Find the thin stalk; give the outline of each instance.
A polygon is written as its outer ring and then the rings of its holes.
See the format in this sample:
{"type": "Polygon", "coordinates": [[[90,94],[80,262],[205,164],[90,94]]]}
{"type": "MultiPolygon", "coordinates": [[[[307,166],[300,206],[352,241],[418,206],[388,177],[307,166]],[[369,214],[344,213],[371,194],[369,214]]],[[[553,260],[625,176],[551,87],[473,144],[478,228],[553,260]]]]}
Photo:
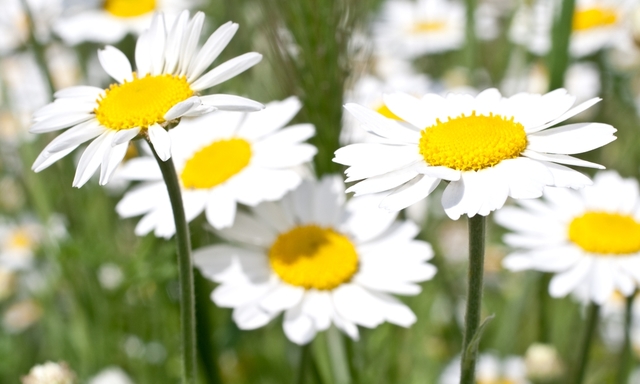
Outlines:
{"type": "Polygon", "coordinates": [[[617,382],[619,384],[627,384],[628,377],[629,373],[631,352],[631,346],[630,333],[632,322],[632,311],[635,294],[633,294],[626,298],[624,326],[624,341],[621,352],[620,359],[620,366],[618,371],[617,382]]]}
{"type": "Polygon", "coordinates": [[[469,237],[469,258],[468,277],[467,298],[465,320],[465,327],[461,363],[461,377],[460,384],[475,384],[475,368],[477,356],[477,349],[471,345],[478,330],[480,322],[483,286],[484,251],[486,216],[477,215],[468,219],[469,237]]]}
{"type": "Polygon", "coordinates": [[[307,371],[312,363],[311,358],[311,343],[302,346],[301,349],[299,367],[297,374],[296,381],[294,381],[298,384],[306,384],[307,371]]]}
{"type": "Polygon", "coordinates": [[[176,231],[176,240],[179,272],[181,333],[183,360],[183,375],[182,380],[183,384],[194,384],[196,379],[196,329],[195,306],[194,277],[193,271],[189,228],[187,223],[178,179],[173,160],[162,161],[158,156],[153,146],[148,143],[161,170],[167,189],[172,208],[176,231]]]}
{"type": "Polygon", "coordinates": [[[563,0],[559,17],[556,18],[552,31],[552,47],[548,57],[548,62],[550,70],[550,75],[549,90],[553,90],[564,86],[564,77],[569,61],[569,48],[573,17],[575,5],[575,0],[563,0]]]}
{"type": "Polygon", "coordinates": [[[352,383],[349,366],[347,359],[347,353],[345,347],[344,337],[336,327],[332,326],[326,332],[328,349],[334,381],[337,384],[347,384],[352,383]]]}
{"type": "Polygon", "coordinates": [[[28,25],[29,34],[28,38],[37,62],[45,77],[49,90],[50,97],[52,96],[55,90],[54,82],[45,57],[45,47],[39,42],[35,36],[33,15],[29,6],[26,0],[20,0],[24,9],[28,25]]]}
{"type": "Polygon", "coordinates": [[[550,323],[548,320],[549,301],[548,303],[548,287],[551,279],[551,275],[547,273],[541,273],[538,282],[538,301],[539,309],[538,314],[539,328],[538,341],[542,343],[549,343],[550,337],[550,323]]]}
{"type": "Polygon", "coordinates": [[[478,66],[478,62],[477,57],[478,47],[475,29],[475,13],[477,0],[465,0],[466,6],[466,23],[465,34],[466,44],[465,51],[466,61],[469,72],[469,78],[473,85],[475,85],[475,70],[478,66]]]}
{"type": "Polygon", "coordinates": [[[584,331],[581,347],[579,350],[580,354],[577,366],[574,383],[578,384],[582,383],[586,374],[590,348],[592,341],[598,318],[600,306],[594,303],[591,303],[588,309],[587,322],[584,331]]]}

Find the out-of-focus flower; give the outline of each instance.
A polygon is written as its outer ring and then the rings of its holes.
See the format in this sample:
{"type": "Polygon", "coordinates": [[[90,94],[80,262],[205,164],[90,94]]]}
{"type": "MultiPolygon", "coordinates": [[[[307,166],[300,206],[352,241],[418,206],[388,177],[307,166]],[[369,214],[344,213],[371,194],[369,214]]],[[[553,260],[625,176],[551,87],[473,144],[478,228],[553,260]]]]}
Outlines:
{"type": "MultiPolygon", "coordinates": [[[[5,176],[0,179],[0,196],[3,196],[0,200],[0,210],[7,212],[17,212],[24,206],[26,194],[21,184],[17,180],[17,179],[11,176],[5,176]]],[[[0,119],[0,127],[2,127],[2,123],[0,119]]]]}
{"type": "MultiPolygon", "coordinates": [[[[575,7],[569,51],[573,57],[582,57],[590,55],[602,49],[630,40],[631,36],[626,20],[634,1],[624,0],[577,0],[575,7]]],[[[538,0],[531,4],[523,4],[515,16],[512,24],[511,37],[514,42],[524,45],[532,52],[538,55],[546,55],[551,47],[551,33],[553,21],[560,8],[561,1],[555,0],[538,0]]]]}
{"type": "Polygon", "coordinates": [[[442,0],[419,0],[415,2],[406,0],[391,0],[384,3],[379,22],[374,25],[374,38],[380,49],[389,50],[395,54],[408,58],[414,58],[425,54],[442,52],[457,49],[464,44],[465,34],[465,9],[462,3],[456,1],[442,0]]]}
{"type": "Polygon", "coordinates": [[[505,257],[503,266],[512,271],[518,271],[531,269],[555,273],[550,283],[549,292],[552,297],[562,297],[583,288],[587,298],[598,304],[603,304],[617,288],[623,296],[630,296],[637,288],[640,281],[640,203],[637,180],[624,179],[612,170],[596,174],[593,186],[584,188],[580,192],[554,188],[545,189],[545,201],[518,201],[523,208],[508,207],[498,212],[495,219],[498,223],[515,232],[505,235],[504,241],[509,245],[521,249],[505,257]]]}
{"type": "Polygon", "coordinates": [[[100,372],[89,380],[88,384],[133,384],[133,382],[125,372],[121,368],[117,367],[108,367],[100,372]]]}
{"type": "Polygon", "coordinates": [[[34,366],[30,371],[28,375],[21,378],[22,384],[72,384],[76,383],[76,375],[65,362],[53,363],[55,362],[47,362],[43,364],[34,366]]]}
{"type": "Polygon", "coordinates": [[[35,324],[43,315],[43,310],[41,306],[33,300],[29,299],[12,304],[3,315],[2,322],[3,326],[8,333],[18,333],[23,331],[35,324]]]}
{"type": "Polygon", "coordinates": [[[251,214],[238,213],[233,227],[220,231],[221,235],[242,246],[216,245],[195,250],[194,263],[206,277],[221,284],[213,291],[212,298],[218,306],[234,308],[233,318],[239,328],[247,330],[262,327],[284,310],[284,332],[290,340],[298,344],[306,344],[314,338],[317,332],[325,330],[333,323],[352,338],[358,339],[357,324],[371,329],[386,321],[406,328],[417,320],[412,311],[389,293],[417,295],[422,290],[417,283],[431,279],[437,270],[427,262],[434,254],[428,243],[414,239],[420,229],[411,222],[394,222],[395,215],[374,208],[379,198],[372,196],[354,198],[345,204],[344,185],[339,176],[328,176],[317,182],[305,181],[298,189],[286,195],[280,203],[264,203],[254,208],[251,214]]]}
{"type": "Polygon", "coordinates": [[[123,283],[124,277],[122,270],[117,264],[111,263],[105,263],[100,266],[97,273],[99,283],[104,289],[109,290],[113,290],[117,288],[123,283]]]}
{"type": "Polygon", "coordinates": [[[101,43],[112,44],[121,40],[129,33],[139,35],[148,27],[154,13],[159,12],[165,13],[168,17],[167,21],[171,23],[175,20],[175,16],[182,10],[191,8],[194,2],[187,0],[106,0],[98,3],[101,7],[88,9],[84,7],[69,10],[68,15],[58,19],[54,26],[54,30],[67,44],[74,45],[87,41],[101,43]]]}
{"type": "Polygon", "coordinates": [[[564,366],[558,353],[554,346],[549,344],[535,343],[529,346],[525,354],[525,362],[527,374],[527,377],[532,380],[544,382],[555,380],[561,377],[564,372],[564,366]]]}
{"type": "Polygon", "coordinates": [[[229,42],[237,30],[239,25],[229,22],[223,25],[214,32],[201,49],[196,50],[205,15],[199,11],[189,22],[189,13],[185,10],[172,26],[166,25],[162,14],[156,14],[149,29],[139,37],[136,47],[136,59],[137,71],[133,72],[129,61],[122,52],[111,46],[99,51],[99,59],[106,72],[118,82],[107,89],[85,86],[70,87],[55,93],[56,100],[42,108],[34,114],[34,123],[29,130],[33,133],[44,133],[72,127],[51,142],[38,157],[32,167],[37,173],[71,152],[81,144],[93,139],[79,160],[73,185],[77,187],[84,185],[100,166],[100,184],[105,185],[126,154],[130,140],[142,135],[149,140],[161,159],[165,162],[171,155],[171,141],[167,130],[171,124],[178,123],[183,116],[199,116],[216,110],[255,111],[263,108],[262,104],[238,96],[218,94],[199,96],[199,92],[225,81],[248,69],[260,61],[263,56],[254,52],[241,55],[222,64],[203,74],[229,42]]]}
{"type": "Polygon", "coordinates": [[[29,28],[28,16],[29,12],[33,18],[34,36],[41,43],[46,43],[50,38],[51,26],[59,15],[62,9],[62,0],[27,0],[24,2],[21,0],[0,0],[0,7],[2,11],[0,13],[0,57],[17,50],[28,42],[30,33],[29,28]],[[24,4],[28,6],[29,10],[25,10],[24,4]]]}
{"type": "MultiPolygon", "coordinates": [[[[479,355],[476,370],[476,382],[480,384],[528,384],[527,375],[527,368],[523,359],[517,356],[508,356],[502,359],[493,354],[488,353],[479,355]]],[[[439,379],[439,384],[457,384],[460,380],[460,359],[458,356],[446,367],[439,379]]]]}
{"type": "Polygon", "coordinates": [[[466,94],[450,94],[445,97],[430,93],[419,99],[403,93],[386,94],[383,99],[387,108],[406,123],[401,124],[370,109],[356,104],[347,104],[346,109],[354,115],[368,132],[387,139],[386,143],[366,143],[350,145],[336,150],[334,161],[349,166],[346,172],[348,182],[360,181],[346,190],[357,195],[387,191],[392,192],[382,200],[380,207],[392,211],[403,209],[424,198],[432,192],[442,180],[450,181],[443,194],[442,204],[448,216],[454,220],[465,214],[471,217],[477,214],[486,216],[492,211],[502,207],[508,196],[518,199],[540,197],[545,186],[553,186],[578,188],[592,183],[586,176],[561,164],[601,168],[598,164],[590,163],[568,155],[592,150],[615,140],[613,127],[602,123],[571,124],[556,128],[549,128],[587,109],[600,100],[593,99],[572,108],[576,98],[561,89],[542,95],[522,93],[506,99],[494,88],[482,92],[476,97],[466,94]]]}
{"type": "Polygon", "coordinates": [[[34,256],[44,237],[45,233],[44,227],[36,221],[31,219],[25,219],[19,224],[4,222],[0,222],[0,266],[13,270],[23,270],[28,268],[32,265],[34,256]]]}
{"type": "MultiPolygon", "coordinates": [[[[316,133],[312,124],[302,124],[284,127],[300,110],[301,104],[297,98],[292,97],[282,101],[269,103],[265,110],[249,114],[243,114],[231,112],[215,113],[196,119],[185,119],[179,127],[170,131],[173,148],[173,159],[181,182],[182,194],[188,222],[192,220],[204,211],[208,222],[216,228],[232,226],[236,213],[237,203],[254,206],[263,201],[278,200],[287,192],[298,186],[302,179],[295,167],[311,160],[317,151],[315,147],[303,142],[316,133]]],[[[149,155],[128,161],[124,166],[120,176],[129,179],[149,182],[127,193],[115,208],[122,217],[129,217],[145,214],[136,228],[136,234],[141,235],[154,231],[157,236],[170,237],[175,233],[175,227],[169,198],[158,165],[149,155]]]]}

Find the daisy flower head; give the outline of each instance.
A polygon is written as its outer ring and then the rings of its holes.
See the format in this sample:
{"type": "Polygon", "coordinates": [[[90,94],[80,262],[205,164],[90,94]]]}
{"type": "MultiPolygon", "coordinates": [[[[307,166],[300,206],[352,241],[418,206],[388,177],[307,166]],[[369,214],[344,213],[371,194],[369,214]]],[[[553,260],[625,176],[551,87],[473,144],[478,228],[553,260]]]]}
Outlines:
{"type": "Polygon", "coordinates": [[[633,294],[640,282],[640,201],[637,180],[621,178],[615,171],[599,172],[595,177],[593,186],[577,191],[554,188],[546,188],[543,201],[520,201],[521,208],[507,207],[496,214],[496,222],[514,232],[505,235],[504,242],[518,250],[503,259],[503,266],[511,271],[538,270],[555,274],[550,283],[549,292],[552,297],[563,297],[572,292],[581,293],[596,304],[603,304],[617,289],[624,297],[633,294]]]}
{"type": "Polygon", "coordinates": [[[488,89],[474,97],[467,94],[449,94],[445,97],[435,94],[427,94],[420,99],[401,93],[387,94],[384,98],[385,106],[407,124],[401,124],[374,111],[356,104],[347,104],[345,108],[358,119],[369,133],[386,139],[387,143],[361,143],[347,146],[336,150],[334,161],[347,166],[347,182],[360,181],[346,190],[357,195],[387,191],[392,192],[381,202],[380,207],[392,211],[401,210],[423,199],[437,187],[441,180],[450,181],[442,196],[442,204],[448,216],[455,220],[465,213],[470,217],[479,214],[485,216],[494,210],[501,208],[508,196],[518,199],[540,197],[545,186],[580,188],[591,183],[586,176],[561,164],[600,168],[602,166],[567,155],[592,150],[613,141],[615,129],[610,125],[598,123],[571,124],[556,128],[549,128],[585,110],[601,99],[595,98],[572,108],[575,99],[562,88],[543,95],[523,93],[505,98],[495,89],[488,89]]]}
{"type": "MultiPolygon", "coordinates": [[[[627,25],[626,16],[635,2],[628,0],[576,0],[572,24],[572,30],[569,50],[571,55],[575,57],[584,57],[595,53],[601,49],[610,47],[630,40],[630,32],[627,25]]],[[[510,33],[511,39],[518,44],[525,45],[532,52],[538,55],[546,55],[551,47],[551,37],[554,15],[559,8],[560,1],[555,0],[538,0],[530,5],[524,5],[516,12],[510,33]]]]}
{"type": "Polygon", "coordinates": [[[212,299],[218,306],[234,308],[232,317],[240,329],[248,330],[261,327],[284,311],[283,329],[287,337],[296,344],[307,344],[319,333],[333,324],[355,340],[359,337],[357,325],[373,328],[386,321],[406,328],[417,320],[411,309],[389,294],[416,295],[422,290],[417,283],[431,279],[437,269],[426,261],[434,255],[431,246],[424,241],[414,240],[420,229],[410,221],[396,222],[395,215],[375,208],[377,196],[365,196],[345,201],[343,180],[337,176],[327,176],[318,181],[305,181],[299,188],[285,196],[281,201],[264,203],[252,209],[250,214],[238,213],[233,227],[224,230],[219,233],[239,245],[214,245],[194,251],[194,263],[206,277],[221,284],[212,292],[212,299]]]}
{"type": "Polygon", "coordinates": [[[382,50],[392,49],[396,54],[406,58],[415,58],[423,55],[448,51],[460,48],[464,44],[465,34],[465,9],[462,3],[456,1],[442,0],[420,0],[416,1],[402,0],[389,0],[384,4],[379,22],[374,26],[374,39],[382,50]]]}
{"type": "MultiPolygon", "coordinates": [[[[297,98],[291,97],[282,101],[269,103],[263,111],[251,113],[218,112],[194,119],[186,119],[176,128],[168,132],[171,138],[173,158],[181,185],[187,220],[191,221],[204,211],[208,221],[215,229],[231,226],[235,220],[237,203],[254,206],[263,201],[278,200],[301,183],[302,179],[297,167],[311,160],[317,151],[315,147],[303,142],[315,134],[315,128],[310,124],[300,124],[282,128],[301,110],[301,104],[297,98]]],[[[123,218],[145,214],[134,231],[141,236],[153,231],[157,236],[170,237],[175,233],[175,229],[169,197],[156,161],[150,155],[128,160],[118,177],[146,182],[126,194],[115,209],[123,218]]]]}
{"type": "Polygon", "coordinates": [[[183,116],[198,116],[217,110],[254,111],[262,109],[262,104],[238,96],[219,94],[201,96],[200,92],[228,80],[258,63],[263,56],[254,52],[244,54],[219,65],[204,73],[229,42],[239,27],[230,21],[218,28],[199,50],[197,45],[205,14],[198,12],[190,21],[188,12],[184,11],[172,25],[166,25],[162,14],[156,14],[149,29],[138,38],[135,54],[137,71],[133,72],[127,57],[116,48],[109,46],[98,52],[100,62],[107,73],[117,81],[107,89],[85,86],[70,87],[56,92],[54,101],[36,112],[30,131],[34,133],[44,133],[71,127],[45,147],[32,166],[33,171],[39,172],[71,152],[81,144],[94,138],[79,160],[73,186],[82,187],[100,166],[100,184],[105,185],[125,155],[130,141],[140,135],[150,141],[161,160],[165,161],[171,157],[171,142],[167,129],[175,125],[183,116]]]}
{"type": "Polygon", "coordinates": [[[185,0],[105,0],[95,3],[98,7],[85,8],[72,10],[69,14],[58,19],[54,26],[54,31],[67,45],[75,45],[86,41],[99,43],[112,44],[121,40],[129,33],[139,35],[147,28],[155,12],[165,13],[170,21],[183,10],[191,7],[195,1],[185,0]]]}

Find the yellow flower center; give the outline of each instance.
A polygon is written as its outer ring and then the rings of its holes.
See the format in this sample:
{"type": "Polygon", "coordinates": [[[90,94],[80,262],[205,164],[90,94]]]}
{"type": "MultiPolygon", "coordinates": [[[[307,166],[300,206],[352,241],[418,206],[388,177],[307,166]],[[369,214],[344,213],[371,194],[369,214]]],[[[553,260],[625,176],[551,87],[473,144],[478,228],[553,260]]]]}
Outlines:
{"type": "Polygon", "coordinates": [[[186,163],[181,173],[181,180],[184,188],[203,189],[209,189],[223,183],[233,176],[237,174],[249,164],[252,156],[251,146],[246,140],[237,138],[216,141],[196,152],[186,163]]]}
{"type": "Polygon", "coordinates": [[[180,77],[169,75],[162,75],[154,76],[148,75],[142,78],[135,76],[133,81],[117,84],[112,84],[101,99],[97,100],[98,106],[94,111],[98,120],[104,127],[115,130],[128,129],[136,127],[146,128],[156,123],[165,123],[164,115],[174,106],[194,95],[185,77],[180,77]]]}
{"type": "Polygon", "coordinates": [[[140,16],[151,12],[156,9],[156,0],[105,0],[104,5],[104,9],[111,14],[117,17],[127,18],[140,16]]]}
{"type": "Polygon", "coordinates": [[[444,122],[437,119],[437,123],[422,130],[419,146],[420,153],[428,164],[434,166],[443,166],[462,171],[480,170],[497,164],[504,160],[518,157],[527,147],[527,138],[523,127],[520,123],[514,122],[513,117],[509,120],[502,116],[492,114],[488,116],[478,115],[474,111],[471,116],[460,116],[444,122]]]}
{"type": "Polygon", "coordinates": [[[9,249],[29,249],[32,245],[32,241],[27,230],[23,229],[18,229],[11,234],[7,245],[9,249]]]}
{"type": "Polygon", "coordinates": [[[569,239],[584,250],[590,253],[613,255],[622,255],[640,252],[640,224],[632,216],[613,213],[603,212],[588,212],[581,216],[574,218],[569,226],[569,239]]]}
{"type": "Polygon", "coordinates": [[[572,29],[575,31],[582,31],[600,27],[604,27],[616,24],[618,18],[616,13],[613,9],[601,8],[588,8],[586,9],[577,10],[574,12],[572,29]]]}
{"type": "Polygon", "coordinates": [[[432,32],[441,31],[445,29],[447,25],[445,21],[439,20],[441,21],[418,21],[412,25],[411,32],[416,33],[427,33],[432,32]]]}
{"type": "Polygon", "coordinates": [[[383,103],[379,107],[375,109],[378,113],[388,118],[400,121],[404,121],[402,119],[395,114],[383,103]]]}
{"type": "Polygon", "coordinates": [[[323,228],[316,225],[298,226],[286,233],[279,235],[269,251],[269,259],[272,268],[284,282],[307,289],[330,290],[335,288],[351,279],[358,269],[358,257],[355,247],[347,237],[329,228],[323,228]]]}

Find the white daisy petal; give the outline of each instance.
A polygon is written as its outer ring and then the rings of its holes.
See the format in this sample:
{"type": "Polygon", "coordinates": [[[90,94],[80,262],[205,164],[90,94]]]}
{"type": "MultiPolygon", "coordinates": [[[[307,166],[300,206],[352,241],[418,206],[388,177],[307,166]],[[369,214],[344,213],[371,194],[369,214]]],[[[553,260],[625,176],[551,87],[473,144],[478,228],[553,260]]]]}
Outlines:
{"type": "Polygon", "coordinates": [[[91,86],[73,86],[55,92],[54,97],[58,99],[67,98],[84,98],[97,99],[104,91],[103,89],[91,86]]]}
{"type": "Polygon", "coordinates": [[[135,59],[137,71],[136,71],[139,77],[143,77],[150,73],[152,69],[151,52],[151,44],[150,32],[148,31],[142,34],[141,34],[136,43],[135,54],[135,59]]]}
{"type": "Polygon", "coordinates": [[[559,154],[573,154],[586,152],[602,146],[617,139],[613,134],[618,130],[607,124],[595,123],[585,123],[581,124],[570,124],[557,128],[549,129],[529,135],[527,148],[532,151],[559,154]]]}
{"type": "Polygon", "coordinates": [[[237,23],[227,22],[219,27],[209,38],[200,50],[196,57],[189,65],[187,73],[188,82],[195,81],[219,55],[222,51],[226,47],[237,31],[239,27],[237,23]]]}
{"type": "Polygon", "coordinates": [[[176,18],[170,32],[167,37],[165,57],[165,71],[168,73],[175,73],[178,68],[178,66],[180,59],[180,53],[184,38],[189,16],[189,11],[183,10],[178,18],[176,18]]]}
{"type": "Polygon", "coordinates": [[[264,104],[245,98],[239,96],[222,94],[216,94],[212,95],[201,96],[200,99],[204,105],[205,104],[214,107],[219,110],[246,112],[253,112],[261,110],[265,108],[264,104]]]}
{"type": "Polygon", "coordinates": [[[127,143],[137,136],[142,128],[139,127],[134,127],[134,128],[117,131],[113,138],[112,146],[114,146],[122,144],[127,143]]]}
{"type": "Polygon", "coordinates": [[[586,101],[579,105],[571,109],[559,117],[545,124],[540,126],[527,129],[527,133],[533,133],[541,131],[555,125],[572,117],[584,111],[597,103],[603,99],[597,98],[593,98],[593,99],[586,101]]]}
{"type": "Polygon", "coordinates": [[[254,52],[250,52],[232,59],[216,67],[191,84],[191,88],[195,91],[200,91],[204,89],[212,87],[225,81],[245,71],[261,61],[262,59],[262,55],[254,52]]]}
{"type": "Polygon", "coordinates": [[[193,96],[173,106],[164,116],[164,120],[170,121],[181,117],[188,113],[197,108],[201,105],[202,101],[200,97],[196,96],[193,96]]]}
{"type": "Polygon", "coordinates": [[[35,133],[43,133],[55,131],[79,124],[94,118],[91,114],[80,112],[70,114],[57,116],[40,121],[31,126],[28,132],[35,133]]]}
{"type": "Polygon", "coordinates": [[[107,46],[103,49],[98,51],[98,58],[102,66],[107,74],[120,83],[133,80],[132,69],[128,59],[120,50],[112,46],[107,46]]]}
{"type": "Polygon", "coordinates": [[[303,298],[305,290],[300,287],[296,287],[286,284],[280,284],[268,293],[261,299],[259,304],[261,308],[270,313],[277,313],[293,307],[299,304],[303,298]]]}
{"type": "Polygon", "coordinates": [[[186,76],[188,68],[196,49],[205,18],[204,13],[200,12],[197,12],[189,23],[185,29],[185,36],[180,50],[179,73],[180,76],[186,76]]]}
{"type": "Polygon", "coordinates": [[[332,297],[335,308],[339,315],[359,325],[370,328],[374,328],[380,324],[385,320],[383,311],[378,300],[367,290],[355,284],[344,284],[333,291],[332,297]]]}
{"type": "Polygon", "coordinates": [[[67,155],[78,147],[78,144],[59,151],[53,153],[43,150],[39,155],[34,162],[32,166],[32,170],[37,173],[47,168],[54,163],[67,155]]]}
{"type": "Polygon", "coordinates": [[[157,124],[154,124],[148,128],[148,133],[149,139],[159,157],[163,161],[167,161],[171,156],[171,142],[170,137],[168,133],[164,128],[157,124]]]}
{"type": "Polygon", "coordinates": [[[107,184],[117,166],[121,163],[125,156],[129,145],[128,141],[125,143],[119,144],[105,150],[104,155],[102,162],[101,169],[99,184],[103,185],[107,184]]]}
{"type": "MultiPolygon", "coordinates": [[[[74,148],[88,140],[92,139],[105,132],[105,128],[100,126],[96,120],[89,120],[89,121],[79,124],[69,129],[54,139],[45,147],[44,151],[52,153],[58,152],[69,148],[70,147],[74,147],[74,148]]],[[[36,167],[35,162],[33,167],[36,167]]]]}
{"type": "Polygon", "coordinates": [[[581,283],[583,279],[587,277],[592,266],[592,259],[585,258],[568,271],[556,275],[551,279],[549,287],[549,294],[553,297],[557,298],[566,296],[570,292],[576,288],[581,283]]]}
{"type": "Polygon", "coordinates": [[[400,187],[382,200],[379,207],[391,211],[398,211],[405,208],[426,197],[438,186],[440,179],[423,175],[420,175],[400,187]]]}
{"type": "Polygon", "coordinates": [[[417,320],[416,315],[404,304],[390,295],[378,292],[371,292],[380,302],[380,303],[384,308],[384,314],[387,321],[394,324],[407,328],[414,324],[417,320]]]}
{"type": "Polygon", "coordinates": [[[286,311],[284,316],[283,327],[285,334],[289,340],[297,344],[302,345],[309,343],[315,336],[316,330],[313,325],[313,322],[311,318],[303,313],[301,305],[299,303],[297,306],[286,311]]]}
{"type": "Polygon", "coordinates": [[[256,305],[249,304],[249,305],[244,306],[234,309],[232,317],[240,329],[245,330],[250,330],[259,328],[267,324],[273,317],[273,316],[262,310],[256,305]]]}
{"type": "Polygon", "coordinates": [[[73,182],[73,186],[79,188],[84,185],[100,166],[105,151],[111,147],[111,142],[114,132],[109,132],[109,131],[102,134],[92,141],[92,142],[83,153],[78,164],[75,176],[73,182]]]}
{"type": "Polygon", "coordinates": [[[385,117],[374,111],[362,106],[355,104],[348,104],[344,107],[361,122],[363,123],[363,127],[368,131],[382,137],[408,143],[418,143],[420,136],[419,132],[408,129],[391,119],[385,117]]]}

